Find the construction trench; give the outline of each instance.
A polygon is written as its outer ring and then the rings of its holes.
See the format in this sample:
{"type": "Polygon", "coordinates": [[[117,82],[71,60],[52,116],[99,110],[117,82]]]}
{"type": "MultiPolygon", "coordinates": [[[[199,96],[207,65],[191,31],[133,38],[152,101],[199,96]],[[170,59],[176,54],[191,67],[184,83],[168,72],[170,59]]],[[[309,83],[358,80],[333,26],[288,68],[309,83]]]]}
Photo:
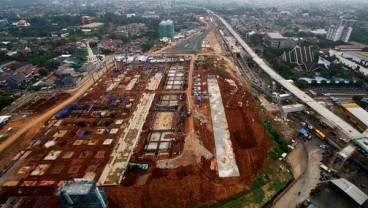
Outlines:
{"type": "Polygon", "coordinates": [[[150,57],[147,62],[136,61],[126,66],[118,65],[119,70],[112,70],[100,79],[84,94],[73,103],[67,106],[46,123],[40,134],[33,136],[38,141],[20,157],[12,168],[2,177],[0,182],[4,188],[30,188],[55,187],[63,181],[75,178],[87,178],[106,188],[111,205],[118,204],[124,207],[159,207],[173,205],[191,206],[192,202],[208,203],[227,198],[244,190],[258,173],[264,164],[268,147],[272,146],[261,124],[262,116],[249,91],[238,83],[224,68],[229,68],[223,60],[215,56],[202,56],[168,56],[166,62],[151,61],[163,59],[163,57],[150,57]],[[149,169],[145,170],[130,164],[147,164],[149,169]]]}

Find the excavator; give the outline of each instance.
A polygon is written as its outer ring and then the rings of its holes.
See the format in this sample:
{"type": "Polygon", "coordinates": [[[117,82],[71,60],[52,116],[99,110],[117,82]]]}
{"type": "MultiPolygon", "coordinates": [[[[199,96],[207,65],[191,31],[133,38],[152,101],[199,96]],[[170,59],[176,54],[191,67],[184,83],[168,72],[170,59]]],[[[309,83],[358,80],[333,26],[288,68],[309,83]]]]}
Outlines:
{"type": "Polygon", "coordinates": [[[133,168],[137,167],[144,171],[147,171],[148,169],[148,164],[133,163],[129,163],[128,167],[130,168],[128,169],[133,169],[133,168]]]}

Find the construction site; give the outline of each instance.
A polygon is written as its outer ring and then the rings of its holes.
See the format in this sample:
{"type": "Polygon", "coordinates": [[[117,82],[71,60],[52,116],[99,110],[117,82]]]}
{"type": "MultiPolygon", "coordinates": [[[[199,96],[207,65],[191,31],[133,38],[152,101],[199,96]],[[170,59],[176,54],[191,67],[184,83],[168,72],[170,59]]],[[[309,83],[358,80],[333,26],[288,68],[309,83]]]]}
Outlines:
{"type": "MultiPolygon", "coordinates": [[[[225,199],[244,190],[259,172],[266,162],[268,148],[271,147],[271,142],[264,131],[261,121],[263,117],[248,89],[234,79],[227,61],[220,57],[209,55],[199,55],[194,57],[188,69],[184,65],[184,79],[188,84],[179,93],[175,90],[157,93],[144,126],[136,148],[130,162],[136,164],[147,164],[149,168],[145,170],[141,168],[133,168],[128,169],[122,182],[122,186],[114,186],[108,187],[107,192],[113,205],[122,204],[126,207],[159,207],[171,205],[180,205],[186,207],[193,207],[195,203],[208,204],[225,199]]],[[[169,79],[174,74],[172,66],[166,74],[169,79]]],[[[167,86],[166,81],[163,80],[163,89],[167,86]]],[[[181,70],[181,66],[176,68],[181,70]]]]}
{"type": "MultiPolygon", "coordinates": [[[[119,61],[99,79],[94,79],[94,84],[73,102],[64,107],[44,123],[44,127],[33,136],[31,144],[19,152],[2,172],[1,184],[5,190],[21,193],[31,190],[32,193],[41,193],[36,190],[48,190],[74,178],[83,178],[88,179],[105,188],[110,205],[122,207],[163,207],[178,205],[190,208],[196,204],[211,204],[226,199],[245,190],[267,162],[267,153],[272,143],[260,122],[265,118],[248,88],[235,77],[232,64],[226,58],[214,54],[220,48],[212,49],[212,45],[219,44],[206,40],[203,55],[175,55],[165,54],[154,56],[138,56],[132,63],[124,64],[119,61]]],[[[18,109],[23,112],[42,113],[41,107],[38,111],[32,104],[38,103],[53,106],[52,99],[38,98],[18,109]]],[[[52,95],[64,100],[70,94],[62,92],[52,95]]],[[[214,33],[210,31],[211,38],[216,38],[214,33]]]]}
{"type": "MultiPolygon", "coordinates": [[[[48,187],[56,187],[65,181],[75,178],[86,178],[94,181],[100,186],[105,186],[111,203],[121,203],[136,207],[150,205],[156,207],[166,204],[189,204],[193,199],[206,204],[212,200],[224,199],[243,190],[262,166],[270,142],[263,130],[257,113],[251,105],[253,101],[247,96],[247,90],[238,90],[241,86],[235,83],[226,69],[225,61],[215,56],[188,56],[165,58],[171,61],[159,62],[151,61],[161,57],[151,57],[143,63],[139,60],[124,66],[118,63],[115,69],[108,72],[74,102],[66,106],[44,124],[44,128],[32,139],[32,143],[14,157],[12,163],[4,169],[1,181],[3,188],[13,190],[18,188],[41,189],[48,187]],[[130,194],[139,194],[144,200],[138,197],[130,198],[130,194]],[[170,192],[174,197],[166,197],[170,192]],[[239,120],[239,114],[244,118],[239,120]],[[172,180],[165,180],[168,176],[172,180]]],[[[24,112],[31,110],[33,105],[28,104],[18,109],[24,112]]],[[[49,103],[46,99],[40,98],[35,103],[49,103]]],[[[68,93],[58,93],[59,98],[67,97],[68,93]]]]}

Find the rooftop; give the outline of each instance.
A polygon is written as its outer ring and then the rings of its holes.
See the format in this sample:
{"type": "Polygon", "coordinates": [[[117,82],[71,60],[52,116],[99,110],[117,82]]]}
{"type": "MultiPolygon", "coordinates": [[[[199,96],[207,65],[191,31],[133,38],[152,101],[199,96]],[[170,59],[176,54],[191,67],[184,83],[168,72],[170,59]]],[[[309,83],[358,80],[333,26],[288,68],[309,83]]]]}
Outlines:
{"type": "Polygon", "coordinates": [[[360,138],[354,139],[355,144],[357,145],[367,153],[368,153],[368,138],[366,137],[362,137],[364,138],[360,138]]]}
{"type": "Polygon", "coordinates": [[[268,36],[273,39],[282,39],[285,37],[283,36],[279,33],[275,32],[273,33],[267,33],[268,36]]]}
{"type": "Polygon", "coordinates": [[[368,112],[355,103],[350,103],[346,104],[342,104],[341,106],[351,113],[354,116],[362,122],[367,126],[368,126],[368,112]]]}
{"type": "Polygon", "coordinates": [[[96,22],[95,22],[88,24],[80,26],[83,28],[95,28],[100,27],[104,25],[104,23],[96,22]]]}
{"type": "Polygon", "coordinates": [[[331,180],[331,182],[343,191],[348,195],[355,201],[360,205],[362,205],[368,198],[368,196],[353,184],[349,181],[343,178],[341,178],[339,179],[331,180]]]}
{"type": "Polygon", "coordinates": [[[168,25],[173,24],[173,21],[171,20],[165,20],[167,21],[164,20],[160,22],[160,25],[168,25]]]}
{"type": "Polygon", "coordinates": [[[89,180],[83,179],[74,179],[74,181],[68,182],[64,182],[64,183],[59,189],[59,193],[63,193],[64,192],[68,194],[69,195],[84,195],[89,193],[93,187],[94,183],[94,182],[89,180]]]}

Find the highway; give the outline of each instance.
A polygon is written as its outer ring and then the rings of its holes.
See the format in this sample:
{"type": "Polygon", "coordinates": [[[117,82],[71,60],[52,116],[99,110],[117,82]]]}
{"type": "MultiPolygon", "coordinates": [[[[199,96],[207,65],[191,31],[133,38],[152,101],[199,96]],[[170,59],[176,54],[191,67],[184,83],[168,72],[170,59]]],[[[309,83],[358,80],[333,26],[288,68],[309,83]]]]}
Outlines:
{"type": "Polygon", "coordinates": [[[274,80],[307,105],[316,112],[322,116],[333,124],[342,131],[351,139],[360,138],[364,137],[364,135],[355,129],[350,125],[342,119],[329,110],[309,96],[297,87],[289,82],[277,73],[270,67],[250,48],[225,20],[221,17],[213,13],[212,11],[208,10],[209,13],[211,13],[219,19],[233,36],[239,43],[243,48],[252,58],[255,63],[274,80]]]}
{"type": "Polygon", "coordinates": [[[200,53],[202,49],[202,43],[205,38],[209,32],[214,26],[213,23],[209,23],[203,31],[198,32],[198,33],[193,35],[185,40],[184,40],[176,45],[165,50],[163,51],[166,52],[174,54],[191,54],[200,53]]]}

